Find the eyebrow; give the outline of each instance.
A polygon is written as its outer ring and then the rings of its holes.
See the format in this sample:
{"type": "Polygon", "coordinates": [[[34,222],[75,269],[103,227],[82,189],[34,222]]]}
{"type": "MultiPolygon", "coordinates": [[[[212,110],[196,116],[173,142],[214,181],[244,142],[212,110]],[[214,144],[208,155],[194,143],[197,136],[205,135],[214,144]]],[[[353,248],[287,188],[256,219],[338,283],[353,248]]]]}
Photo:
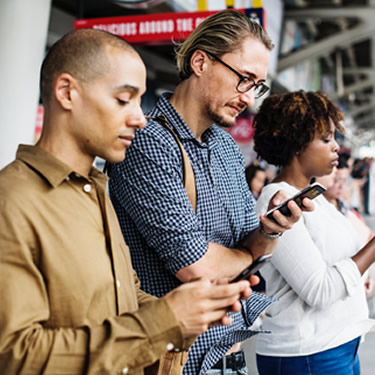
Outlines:
{"type": "Polygon", "coordinates": [[[334,130],[332,131],[331,129],[322,133],[321,134],[322,137],[326,137],[332,135],[334,136],[335,132],[334,130]]]}
{"type": "Polygon", "coordinates": [[[245,70],[245,74],[242,74],[246,77],[252,78],[256,83],[262,83],[267,82],[265,81],[267,80],[263,79],[256,80],[257,77],[256,74],[246,71],[245,70]]]}
{"type": "Polygon", "coordinates": [[[115,90],[118,91],[128,91],[134,94],[140,93],[139,92],[139,88],[135,86],[127,84],[123,85],[121,85],[116,87],[115,90]]]}

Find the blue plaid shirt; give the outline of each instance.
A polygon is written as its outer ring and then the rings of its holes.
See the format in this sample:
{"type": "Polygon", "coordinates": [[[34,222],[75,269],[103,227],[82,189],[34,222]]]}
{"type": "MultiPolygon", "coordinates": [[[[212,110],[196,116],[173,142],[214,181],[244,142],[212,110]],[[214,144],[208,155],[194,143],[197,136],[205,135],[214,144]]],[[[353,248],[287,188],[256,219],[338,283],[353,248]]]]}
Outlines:
{"type": "MultiPolygon", "coordinates": [[[[245,179],[243,157],[237,145],[229,134],[215,125],[206,130],[200,143],[169,101],[170,94],[164,94],[149,115],[155,116],[163,112],[167,117],[169,123],[178,135],[191,161],[195,176],[197,191],[197,213],[194,212],[183,184],[182,158],[177,144],[170,133],[158,123],[150,120],[145,128],[139,131],[131,146],[126,152],[125,162],[111,166],[109,188],[111,197],[119,219],[125,239],[131,251],[133,265],[141,281],[142,289],[153,295],[162,296],[182,283],[174,276],[180,269],[188,266],[200,259],[207,251],[209,242],[219,243],[229,248],[233,248],[254,228],[258,226],[258,220],[254,210],[254,201],[245,179]]],[[[249,300],[243,303],[243,310],[232,315],[234,321],[230,327],[220,326],[212,328],[198,338],[190,350],[188,361],[184,369],[184,375],[203,374],[215,364],[229,349],[235,343],[245,340],[256,333],[248,329],[259,315],[272,302],[269,298],[254,292],[249,300]]]]}

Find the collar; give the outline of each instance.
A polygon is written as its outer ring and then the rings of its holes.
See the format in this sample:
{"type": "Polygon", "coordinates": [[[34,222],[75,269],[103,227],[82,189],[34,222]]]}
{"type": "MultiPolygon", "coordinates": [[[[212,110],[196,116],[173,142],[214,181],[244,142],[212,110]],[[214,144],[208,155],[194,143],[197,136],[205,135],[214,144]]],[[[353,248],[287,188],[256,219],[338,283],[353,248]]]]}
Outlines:
{"type": "MultiPolygon", "coordinates": [[[[40,174],[55,188],[68,178],[72,173],[77,174],[72,168],[53,156],[53,155],[37,146],[25,145],[19,145],[16,155],[16,159],[22,161],[40,174]]],[[[107,181],[107,177],[100,171],[96,168],[92,167],[89,173],[89,177],[98,179],[98,183],[103,184],[104,185],[107,181]]],[[[83,176],[79,176],[82,178],[87,179],[83,176]]]]}
{"type": "Polygon", "coordinates": [[[192,140],[198,145],[202,147],[206,147],[217,137],[219,131],[218,127],[214,124],[203,133],[202,138],[202,142],[198,141],[192,132],[190,128],[170,102],[169,100],[173,94],[169,92],[161,95],[156,105],[158,113],[163,113],[168,119],[170,124],[178,135],[179,139],[184,140],[192,140]]]}

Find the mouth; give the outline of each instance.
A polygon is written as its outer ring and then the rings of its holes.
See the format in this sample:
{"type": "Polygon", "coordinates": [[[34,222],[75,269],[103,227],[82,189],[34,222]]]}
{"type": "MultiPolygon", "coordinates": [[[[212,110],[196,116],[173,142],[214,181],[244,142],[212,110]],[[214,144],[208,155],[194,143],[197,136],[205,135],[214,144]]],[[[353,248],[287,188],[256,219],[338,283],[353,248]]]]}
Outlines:
{"type": "Polygon", "coordinates": [[[125,147],[130,147],[131,144],[133,139],[134,139],[134,135],[128,135],[124,136],[119,136],[120,141],[124,144],[125,147]]]}
{"type": "Polygon", "coordinates": [[[337,167],[339,163],[338,159],[339,160],[337,157],[336,159],[335,159],[331,162],[332,166],[337,167]]]}
{"type": "Polygon", "coordinates": [[[233,113],[234,111],[235,116],[237,116],[242,112],[243,112],[245,108],[236,106],[234,105],[229,105],[229,109],[230,108],[233,113]]]}

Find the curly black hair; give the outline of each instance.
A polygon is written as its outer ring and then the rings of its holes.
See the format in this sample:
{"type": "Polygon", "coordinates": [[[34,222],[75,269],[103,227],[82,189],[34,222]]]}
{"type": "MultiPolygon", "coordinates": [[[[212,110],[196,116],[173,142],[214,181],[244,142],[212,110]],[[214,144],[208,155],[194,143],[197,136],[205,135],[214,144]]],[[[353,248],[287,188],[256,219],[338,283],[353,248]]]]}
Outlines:
{"type": "Polygon", "coordinates": [[[265,99],[254,119],[255,134],[254,135],[254,149],[260,157],[269,163],[278,166],[287,166],[296,153],[303,151],[314,138],[317,131],[324,136],[330,129],[330,118],[338,131],[345,133],[344,129],[340,123],[344,118],[341,110],[322,92],[306,92],[300,89],[300,91],[288,93],[280,95],[272,95],[265,99]]]}

